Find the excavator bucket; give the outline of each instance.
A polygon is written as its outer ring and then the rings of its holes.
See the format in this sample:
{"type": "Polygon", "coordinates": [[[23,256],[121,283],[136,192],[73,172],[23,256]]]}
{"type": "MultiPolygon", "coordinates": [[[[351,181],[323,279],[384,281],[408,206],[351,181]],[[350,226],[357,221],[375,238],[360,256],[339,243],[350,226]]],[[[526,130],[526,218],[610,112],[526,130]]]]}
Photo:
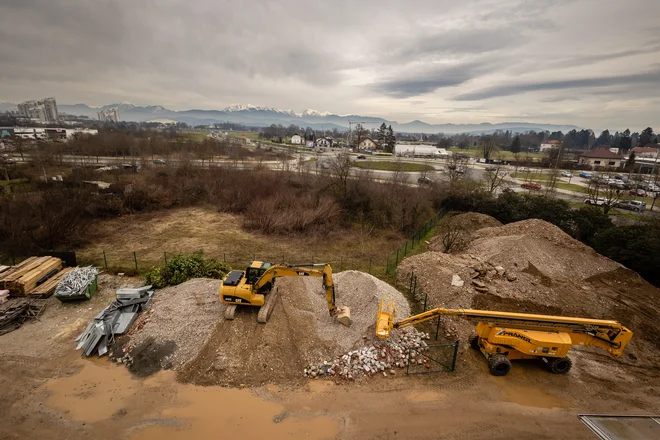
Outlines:
{"type": "Polygon", "coordinates": [[[394,301],[389,299],[382,299],[379,307],[376,325],[376,335],[380,338],[388,338],[397,316],[396,307],[394,301]]]}
{"type": "Polygon", "coordinates": [[[350,327],[351,323],[350,312],[350,308],[346,306],[342,306],[344,307],[338,307],[337,310],[336,318],[339,322],[345,326],[350,327]]]}

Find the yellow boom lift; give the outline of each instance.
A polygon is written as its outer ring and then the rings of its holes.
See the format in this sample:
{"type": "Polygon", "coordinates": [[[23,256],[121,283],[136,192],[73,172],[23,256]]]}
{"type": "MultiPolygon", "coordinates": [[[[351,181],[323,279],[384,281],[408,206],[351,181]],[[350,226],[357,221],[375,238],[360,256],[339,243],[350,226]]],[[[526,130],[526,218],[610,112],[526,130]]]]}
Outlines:
{"type": "Polygon", "coordinates": [[[252,261],[245,271],[235,270],[230,272],[222,281],[219,290],[219,299],[227,305],[224,317],[230,320],[235,318],[236,310],[239,305],[260,307],[257,318],[258,323],[266,323],[274,307],[278,291],[274,286],[277,278],[293,276],[309,276],[322,278],[322,283],[330,315],[346,326],[350,326],[350,309],[346,307],[337,307],[335,301],[335,288],[332,276],[332,267],[328,264],[310,264],[276,265],[266,262],[252,261]]]}
{"type": "Polygon", "coordinates": [[[470,338],[470,345],[483,353],[488,361],[490,372],[496,376],[505,376],[511,368],[510,360],[525,359],[541,359],[553,374],[566,374],[573,364],[567,355],[572,345],[591,346],[602,348],[616,358],[621,356],[625,347],[632,337],[633,333],[617,321],[493,311],[464,309],[448,309],[438,308],[397,321],[396,305],[390,300],[382,300],[379,308],[376,327],[376,335],[381,338],[389,338],[390,331],[414,325],[442,316],[452,316],[461,318],[476,324],[476,335],[470,338]]]}

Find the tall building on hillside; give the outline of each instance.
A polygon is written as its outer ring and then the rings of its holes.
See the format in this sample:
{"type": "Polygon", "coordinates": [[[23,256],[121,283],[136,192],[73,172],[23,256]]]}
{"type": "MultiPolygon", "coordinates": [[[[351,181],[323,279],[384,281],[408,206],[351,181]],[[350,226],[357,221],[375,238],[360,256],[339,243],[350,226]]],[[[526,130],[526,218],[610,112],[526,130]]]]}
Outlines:
{"type": "Polygon", "coordinates": [[[102,110],[98,112],[97,113],[99,121],[106,122],[119,122],[120,118],[119,109],[117,108],[114,108],[110,109],[102,110]]]}
{"type": "Polygon", "coordinates": [[[59,116],[55,98],[46,98],[38,101],[28,101],[18,104],[18,111],[20,115],[25,118],[39,120],[37,121],[48,123],[55,123],[59,121],[59,116]]]}

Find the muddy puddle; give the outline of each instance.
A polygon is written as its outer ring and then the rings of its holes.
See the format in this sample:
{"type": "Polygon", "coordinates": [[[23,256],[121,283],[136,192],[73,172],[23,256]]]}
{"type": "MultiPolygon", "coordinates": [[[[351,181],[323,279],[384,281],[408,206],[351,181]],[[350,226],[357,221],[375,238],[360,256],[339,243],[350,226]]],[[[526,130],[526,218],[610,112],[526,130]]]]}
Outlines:
{"type": "Polygon", "coordinates": [[[200,438],[257,438],[284,439],[297,438],[326,439],[335,438],[339,431],[338,421],[329,416],[297,411],[293,416],[283,405],[255,395],[250,390],[215,387],[204,387],[175,383],[173,372],[160,372],[147,379],[134,379],[123,366],[118,366],[103,360],[84,360],[80,371],[74,375],[51,380],[42,385],[49,395],[46,405],[74,421],[100,426],[111,423],[120,430],[121,422],[130,422],[119,436],[136,440],[153,439],[166,440],[200,438]]]}

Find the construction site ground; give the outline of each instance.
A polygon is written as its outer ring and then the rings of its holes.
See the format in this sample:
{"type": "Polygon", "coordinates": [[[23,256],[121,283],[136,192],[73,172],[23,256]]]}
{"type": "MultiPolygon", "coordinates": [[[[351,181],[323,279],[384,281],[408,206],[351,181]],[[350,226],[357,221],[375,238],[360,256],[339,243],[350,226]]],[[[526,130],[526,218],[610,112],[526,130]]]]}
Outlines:
{"type": "MultiPolygon", "coordinates": [[[[232,438],[388,439],[473,439],[477,438],[594,439],[593,435],[576,417],[583,413],[624,414],[657,414],[660,410],[660,378],[658,290],[620,266],[600,256],[544,222],[523,222],[500,227],[495,220],[470,214],[459,220],[466,225],[467,248],[457,254],[438,253],[439,239],[432,240],[428,251],[404,260],[399,269],[399,291],[406,291],[412,271],[431,306],[488,308],[494,310],[568,314],[620,320],[636,333],[632,341],[619,361],[596,349],[572,349],[573,369],[567,376],[552,375],[534,361],[514,362],[508,377],[490,376],[484,356],[466,346],[471,324],[447,319],[440,328],[440,342],[460,341],[455,372],[405,375],[403,370],[356,379],[309,379],[302,374],[307,365],[372,342],[377,305],[381,297],[392,297],[400,305],[402,317],[408,313],[405,297],[385,283],[359,271],[337,273],[337,304],[352,307],[353,327],[344,328],[329,318],[319,279],[304,278],[281,279],[276,285],[280,295],[270,320],[265,326],[256,323],[256,310],[242,308],[234,322],[222,319],[223,305],[217,301],[218,281],[199,279],[156,291],[152,307],[135,324],[135,332],[115,344],[110,357],[81,358],[72,340],[113,297],[116,288],[141,286],[142,279],[101,274],[98,294],[85,303],[61,304],[53,297],[40,320],[0,337],[0,439],[46,438],[145,439],[232,438]],[[478,293],[471,282],[474,275],[489,291],[478,293]],[[460,288],[450,286],[455,273],[465,282],[460,288]]],[[[420,311],[421,301],[412,299],[412,312],[420,311]]],[[[434,321],[421,330],[435,333],[434,321]]]]}

